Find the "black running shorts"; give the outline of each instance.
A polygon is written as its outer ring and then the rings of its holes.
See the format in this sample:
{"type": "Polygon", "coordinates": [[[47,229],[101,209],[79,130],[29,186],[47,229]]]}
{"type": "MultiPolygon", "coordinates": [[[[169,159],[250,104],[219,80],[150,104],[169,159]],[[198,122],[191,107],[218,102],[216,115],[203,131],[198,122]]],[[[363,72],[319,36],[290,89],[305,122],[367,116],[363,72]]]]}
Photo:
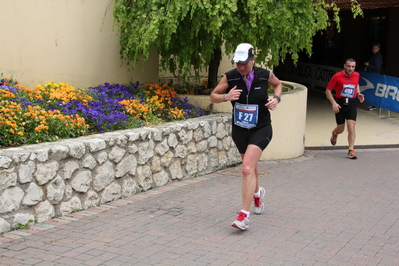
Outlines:
{"type": "Polygon", "coordinates": [[[255,129],[247,129],[234,125],[232,127],[232,138],[241,155],[242,153],[244,155],[248,145],[252,144],[258,146],[262,151],[266,148],[270,142],[272,138],[272,128],[271,124],[255,129]]]}
{"type": "Polygon", "coordinates": [[[346,105],[340,104],[341,108],[340,108],[338,113],[335,114],[336,119],[336,123],[339,125],[341,125],[345,123],[345,120],[352,120],[356,121],[357,115],[357,109],[356,104],[354,101],[352,104],[346,105]]]}

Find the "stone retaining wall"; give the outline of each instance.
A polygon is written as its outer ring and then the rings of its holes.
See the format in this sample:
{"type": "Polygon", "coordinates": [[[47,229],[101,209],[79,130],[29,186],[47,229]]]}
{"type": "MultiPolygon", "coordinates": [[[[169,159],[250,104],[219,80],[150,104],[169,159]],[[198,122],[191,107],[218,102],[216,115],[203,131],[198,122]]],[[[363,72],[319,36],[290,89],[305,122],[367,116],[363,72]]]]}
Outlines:
{"type": "Polygon", "coordinates": [[[31,220],[38,223],[79,210],[85,209],[155,188],[177,180],[193,177],[241,163],[240,156],[230,136],[231,128],[231,114],[216,114],[197,118],[150,127],[106,133],[48,143],[24,146],[0,150],[0,232],[6,232],[20,224],[26,224],[31,220]]]}

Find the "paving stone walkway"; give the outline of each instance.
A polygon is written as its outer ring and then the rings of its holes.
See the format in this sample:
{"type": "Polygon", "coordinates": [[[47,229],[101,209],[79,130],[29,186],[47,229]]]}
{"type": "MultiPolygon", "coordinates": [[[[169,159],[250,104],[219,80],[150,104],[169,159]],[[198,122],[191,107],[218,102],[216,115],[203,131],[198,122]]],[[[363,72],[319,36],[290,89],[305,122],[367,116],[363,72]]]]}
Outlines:
{"type": "Polygon", "coordinates": [[[0,265],[75,265],[280,265],[337,265],[341,266],[350,265],[399,265],[399,148],[357,149],[359,160],[346,159],[346,150],[307,150],[303,156],[290,160],[260,161],[261,183],[266,189],[265,212],[260,215],[251,214],[249,230],[241,231],[230,226],[240,208],[240,166],[234,167],[196,178],[170,184],[160,188],[32,226],[30,230],[18,230],[0,235],[0,265]]]}

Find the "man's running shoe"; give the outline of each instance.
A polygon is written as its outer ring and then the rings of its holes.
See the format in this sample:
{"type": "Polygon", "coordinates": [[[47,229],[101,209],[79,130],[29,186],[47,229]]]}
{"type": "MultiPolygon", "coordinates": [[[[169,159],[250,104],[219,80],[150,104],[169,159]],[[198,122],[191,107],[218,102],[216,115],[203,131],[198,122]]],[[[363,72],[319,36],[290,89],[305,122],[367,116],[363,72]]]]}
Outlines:
{"type": "Polygon", "coordinates": [[[235,221],[230,225],[234,227],[235,227],[241,230],[246,230],[248,228],[249,224],[249,219],[245,213],[239,211],[238,216],[235,221]]]}
{"type": "Polygon", "coordinates": [[[370,106],[366,108],[365,109],[365,110],[370,111],[376,110],[376,107],[374,106],[370,106]]]}
{"type": "Polygon", "coordinates": [[[352,159],[357,159],[357,157],[354,150],[352,149],[353,150],[349,150],[348,153],[347,158],[352,159]]]}
{"type": "Polygon", "coordinates": [[[332,134],[332,135],[330,139],[331,144],[334,146],[336,145],[337,139],[338,136],[333,133],[332,134]]]}
{"type": "Polygon", "coordinates": [[[259,188],[260,196],[261,197],[255,197],[254,195],[254,212],[255,214],[259,214],[263,213],[264,209],[264,204],[263,199],[265,195],[265,189],[262,187],[259,188]]]}

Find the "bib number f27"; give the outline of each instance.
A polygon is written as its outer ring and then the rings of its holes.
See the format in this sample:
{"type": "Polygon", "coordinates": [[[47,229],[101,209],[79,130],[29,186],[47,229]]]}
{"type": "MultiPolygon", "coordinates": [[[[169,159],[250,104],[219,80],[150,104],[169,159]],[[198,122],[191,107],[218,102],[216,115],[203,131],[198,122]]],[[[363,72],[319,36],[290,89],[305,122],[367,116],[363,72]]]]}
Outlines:
{"type": "Polygon", "coordinates": [[[236,103],[234,107],[234,124],[241,127],[249,129],[255,127],[258,121],[259,108],[258,105],[248,104],[244,104],[236,103]]]}

